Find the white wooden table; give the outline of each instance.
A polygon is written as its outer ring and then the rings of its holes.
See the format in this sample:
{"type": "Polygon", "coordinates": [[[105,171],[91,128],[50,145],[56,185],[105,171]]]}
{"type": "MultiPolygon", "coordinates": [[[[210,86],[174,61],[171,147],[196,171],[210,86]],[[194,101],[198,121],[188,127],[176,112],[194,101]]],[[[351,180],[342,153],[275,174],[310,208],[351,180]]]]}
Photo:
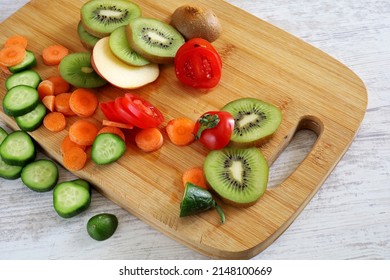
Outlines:
{"type": "MultiPolygon", "coordinates": [[[[253,259],[390,259],[390,65],[390,2],[381,0],[316,0],[258,0],[229,0],[227,1],[300,38],[329,54],[348,66],[360,76],[367,86],[369,98],[367,113],[357,137],[346,154],[319,191],[297,219],[274,243],[253,259]]],[[[52,192],[37,195],[25,187],[20,180],[11,181],[0,179],[0,259],[208,259],[180,244],[145,224],[107,199],[94,191],[91,206],[88,211],[73,219],[63,220],[52,210],[52,192]],[[108,212],[117,215],[120,224],[113,237],[103,242],[96,242],[89,237],[86,231],[86,222],[93,214],[108,212]]],[[[271,169],[271,186],[283,179],[299,162],[305,156],[315,138],[311,132],[301,132],[294,140],[271,169]]],[[[4,20],[28,1],[24,0],[0,0],[0,21],[4,20]]],[[[60,181],[75,178],[72,174],[60,168],[60,181]]],[[[5,127],[1,120],[0,126],[5,127]]]]}

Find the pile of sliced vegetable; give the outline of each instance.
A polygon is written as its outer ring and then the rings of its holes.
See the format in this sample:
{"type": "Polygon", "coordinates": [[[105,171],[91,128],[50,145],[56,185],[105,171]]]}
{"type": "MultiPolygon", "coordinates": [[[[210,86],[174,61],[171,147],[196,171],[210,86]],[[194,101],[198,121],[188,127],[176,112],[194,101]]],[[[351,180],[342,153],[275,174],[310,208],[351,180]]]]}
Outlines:
{"type": "MultiPolygon", "coordinates": [[[[81,43],[89,51],[74,53],[62,45],[51,45],[42,50],[41,56],[45,65],[58,67],[58,74],[44,79],[33,68],[36,64],[35,54],[27,49],[28,40],[19,34],[8,38],[0,52],[0,67],[9,76],[5,83],[7,91],[2,101],[4,113],[14,118],[21,130],[8,135],[4,130],[0,129],[0,176],[9,179],[21,178],[26,186],[35,191],[53,191],[53,207],[61,217],[70,218],[87,209],[91,201],[90,185],[82,180],[57,183],[58,172],[55,164],[48,160],[35,160],[35,147],[28,133],[39,128],[55,133],[67,130],[59,146],[64,167],[72,171],[82,170],[89,163],[89,154],[94,165],[112,164],[126,154],[127,145],[125,130],[138,129],[133,142],[143,152],[150,153],[160,149],[165,141],[162,131],[164,129],[170,142],[179,147],[199,142],[211,151],[205,159],[204,166],[195,166],[183,171],[182,182],[184,190],[180,211],[182,217],[216,208],[221,218],[221,223],[226,222],[223,211],[210,192],[226,203],[242,207],[252,205],[264,194],[268,178],[268,166],[257,146],[271,137],[280,125],[282,119],[280,110],[271,104],[252,98],[244,98],[232,101],[219,110],[205,112],[194,120],[182,115],[167,121],[159,109],[144,98],[131,92],[131,89],[139,88],[156,80],[160,74],[159,64],[172,64],[177,79],[185,86],[201,89],[215,88],[220,82],[223,64],[220,55],[211,43],[218,38],[221,32],[220,22],[209,8],[187,5],[178,8],[173,15],[171,25],[160,20],[141,17],[141,9],[133,2],[118,0],[92,0],[82,5],[80,21],[76,27],[81,43]],[[107,3],[113,3],[130,12],[120,24],[104,24],[93,18],[97,13],[111,10],[107,3]],[[108,83],[127,91],[109,101],[100,102],[96,89],[108,83]],[[105,118],[98,121],[95,117],[99,109],[105,118]],[[49,171],[50,176],[39,176],[49,171]],[[188,14],[195,9],[200,12],[188,14]],[[192,18],[196,14],[201,18],[192,18]],[[188,24],[193,25],[190,31],[188,24]]],[[[88,225],[88,231],[94,239],[102,240],[112,235],[117,225],[116,217],[105,213],[98,217],[93,217],[88,225]],[[98,227],[104,224],[111,224],[109,231],[98,227]]]]}

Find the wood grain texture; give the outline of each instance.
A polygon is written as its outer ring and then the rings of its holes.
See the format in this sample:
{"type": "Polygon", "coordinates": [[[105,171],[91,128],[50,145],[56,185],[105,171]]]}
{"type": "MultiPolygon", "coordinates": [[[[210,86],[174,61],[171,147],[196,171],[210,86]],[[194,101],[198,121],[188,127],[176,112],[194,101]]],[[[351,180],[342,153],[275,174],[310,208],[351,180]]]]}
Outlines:
{"type": "MultiPolygon", "coordinates": [[[[164,258],[167,256],[171,258],[175,258],[175,256],[177,257],[175,249],[165,252],[165,250],[158,250],[165,247],[164,246],[158,245],[153,246],[147,248],[153,248],[145,251],[152,255],[148,255],[148,256],[152,256],[153,259],[153,254],[157,254],[154,256],[160,256],[164,258]],[[152,249],[153,249],[153,253],[152,254],[152,249]]],[[[144,256],[146,255],[139,252],[144,249],[143,245],[138,245],[141,246],[136,248],[142,248],[138,251],[135,252],[131,252],[134,253],[129,257],[128,254],[127,256],[128,252],[127,250],[127,254],[124,252],[125,250],[118,250],[121,252],[116,253],[110,252],[110,254],[108,258],[118,258],[118,256],[125,256],[126,258],[134,258],[131,256],[144,256]]],[[[66,251],[61,255],[63,259],[64,258],[68,258],[67,257],[66,255],[68,254],[68,257],[75,255],[79,254],[81,253],[74,252],[70,253],[71,250],[70,249],[66,249],[62,251],[66,251]],[[67,251],[68,253],[66,253],[67,251]]],[[[381,253],[376,250],[375,249],[375,243],[372,243],[373,247],[369,247],[374,249],[371,250],[373,251],[372,256],[375,256],[376,253],[376,258],[381,258],[379,257],[384,256],[386,255],[381,255],[381,253]]],[[[386,217],[389,217],[385,215],[386,213],[386,211],[382,211],[383,215],[381,220],[381,218],[379,218],[375,221],[381,225],[384,225],[383,221],[384,222],[386,221],[386,217]]],[[[308,250],[309,253],[307,253],[305,254],[309,254],[314,251],[313,250],[309,248],[314,245],[310,245],[311,243],[307,242],[308,246],[306,246],[304,252],[300,254],[304,255],[306,250],[308,250]]],[[[196,255],[194,255],[192,251],[189,252],[185,251],[187,252],[185,256],[187,256],[184,258],[198,258],[201,256],[196,257],[196,255]]],[[[323,223],[315,222],[314,221],[314,226],[317,226],[317,227],[313,227],[313,229],[308,233],[315,233],[317,229],[318,230],[318,225],[322,224],[323,223]]],[[[165,243],[163,244],[167,244],[169,245],[164,248],[166,249],[172,247],[172,242],[171,244],[169,239],[168,241],[164,239],[163,239],[165,243]]],[[[322,216],[321,221],[326,220],[327,217],[323,215],[323,211],[318,210],[319,212],[319,216],[322,212],[321,218],[322,216]]],[[[257,257],[262,258],[262,256],[267,257],[267,251],[269,251],[269,249],[257,257]]],[[[89,254],[87,253],[94,250],[93,249],[91,250],[86,249],[84,254],[80,254],[85,256],[89,254]]],[[[383,198],[381,202],[385,202],[387,198],[388,201],[388,195],[386,198],[386,195],[382,195],[382,199],[383,198]]],[[[308,238],[300,241],[306,244],[307,239],[313,241],[313,238],[308,238]]],[[[378,231],[379,232],[379,236],[383,236],[383,235],[382,231],[379,230],[384,228],[382,227],[380,227],[378,231]]],[[[11,251],[12,243],[13,242],[5,242],[11,246],[7,248],[11,251]]],[[[344,199],[343,201],[342,196],[340,196],[339,199],[341,203],[340,205],[343,205],[344,199]]],[[[354,228],[353,225],[359,224],[355,222],[356,223],[352,223],[352,227],[351,234],[352,234],[354,228]]],[[[147,232],[149,231],[141,226],[142,230],[141,232],[147,232]]],[[[345,182],[342,186],[346,184],[347,185],[348,185],[348,181],[346,181],[345,179],[340,182],[345,182]]],[[[254,4],[259,5],[259,4],[248,1],[248,5],[254,4]]],[[[29,227],[31,227],[31,225],[32,224],[28,223],[26,225],[27,229],[29,227]]],[[[44,254],[47,254],[47,251],[43,250],[43,255],[46,256],[48,256],[44,254]]],[[[289,160],[285,161],[284,160],[282,165],[284,165],[286,162],[289,163],[289,160]]],[[[332,207],[325,207],[325,209],[331,210],[332,207]]],[[[114,248],[112,248],[101,249],[106,251],[114,248]]],[[[48,209],[44,208],[49,212],[50,211],[50,207],[46,208],[48,209]]],[[[278,241],[282,239],[286,234],[284,234],[278,241]]],[[[147,240],[153,240],[153,236],[152,238],[147,238],[147,240]]],[[[347,249],[346,255],[350,254],[348,250],[347,249]]],[[[174,245],[173,248],[180,248],[182,247],[177,247],[177,244],[176,247],[174,245]]],[[[35,211],[42,211],[42,209],[37,210],[36,208],[35,211]]],[[[389,243],[383,243],[383,240],[382,242],[382,246],[383,244],[385,245],[389,243]]],[[[23,251],[23,250],[18,251],[22,253],[19,254],[23,254],[23,251]]],[[[332,257],[331,252],[329,256],[328,254],[328,257],[332,257]]],[[[338,186],[337,182],[334,182],[335,185],[338,186]]],[[[348,208],[348,204],[345,206],[347,210],[348,208]]],[[[12,224],[10,220],[8,220],[9,224],[12,224]]],[[[360,255],[360,258],[364,258],[364,256],[360,255]]],[[[298,248],[300,245],[300,243],[298,243],[297,246],[298,248]]],[[[184,249],[179,249],[178,251],[182,250],[186,251],[184,249]]],[[[43,235],[39,235],[39,231],[37,236],[41,236],[43,235]]],[[[273,248],[274,248],[275,245],[274,245],[270,247],[273,248]]],[[[289,252],[288,247],[285,248],[287,248],[287,252],[289,252]]],[[[325,249],[325,257],[327,251],[325,249]]],[[[278,257],[274,255],[274,258],[278,258],[278,257]]],[[[62,245],[58,245],[61,246],[65,246],[63,243],[62,245]]],[[[290,232],[291,232],[291,227],[289,228],[290,232]]],[[[321,238],[318,238],[314,240],[318,240],[321,238]]],[[[272,158],[272,155],[270,155],[270,158],[272,158]]],[[[385,205],[381,203],[380,203],[380,205],[385,205]]],[[[7,214],[5,217],[9,217],[7,214]]],[[[120,236],[120,238],[123,238],[123,236],[120,236]]],[[[122,243],[125,240],[121,240],[122,243]]],[[[76,244],[80,246],[80,243],[76,244]]],[[[370,256],[368,252],[367,256],[370,256]]],[[[333,247],[333,251],[335,248],[336,247],[333,247]]],[[[344,258],[349,258],[347,257],[341,257],[344,258]]],[[[312,204],[309,204],[309,208],[310,206],[312,204]]],[[[56,218],[55,216],[51,218],[56,218]]],[[[81,243],[85,241],[84,239],[81,243]]],[[[386,175],[386,172],[383,173],[386,175]]],[[[313,253],[314,254],[314,258],[315,258],[315,254],[313,253]]],[[[359,255],[356,256],[359,258],[359,255]]],[[[303,212],[307,212],[307,210],[303,212]]],[[[9,213],[10,215],[11,217],[11,213],[9,213]]],[[[29,233],[25,233],[26,235],[29,233]]],[[[52,235],[50,236],[54,236],[56,235],[52,235]]],[[[380,238],[377,240],[381,240],[380,238]]],[[[343,163],[344,161],[340,162],[343,163]]],[[[8,227],[11,228],[12,230],[12,227],[8,227]]],[[[161,240],[161,237],[160,239],[157,240],[161,240]]],[[[351,164],[351,162],[350,162],[349,164],[351,164]]],[[[330,180],[332,178],[331,176],[330,180]]],[[[20,192],[19,195],[21,195],[20,192]]],[[[85,243],[88,244],[88,242],[85,243]]],[[[282,247],[281,247],[282,249],[284,248],[282,247]]],[[[332,250],[329,251],[332,252],[332,250]]],[[[352,252],[354,251],[352,250],[351,250],[352,252]]],[[[55,255],[55,253],[52,254],[55,255]]],[[[348,169],[348,164],[347,166],[348,169]]],[[[351,206],[350,204],[349,207],[351,206]]],[[[332,211],[330,212],[333,213],[332,211]]],[[[337,214],[336,217],[338,216],[337,214]]],[[[341,221],[340,224],[341,226],[341,221]]],[[[83,238],[85,237],[80,237],[83,238]]],[[[146,239],[141,239],[144,240],[146,239]]],[[[135,243],[130,243],[133,244],[135,243]]],[[[353,258],[353,253],[352,256],[353,258]]],[[[42,257],[45,258],[47,257],[42,257]]],[[[55,258],[57,257],[52,257],[55,258]]],[[[388,176],[388,172],[387,173],[388,176]]],[[[341,177],[343,177],[342,175],[341,177]]],[[[385,192],[384,194],[386,194],[385,192]]],[[[347,201],[349,201],[348,199],[347,201]]],[[[335,211],[334,213],[336,213],[335,211]]],[[[37,228],[39,228],[38,226],[37,228]]],[[[326,230],[325,232],[327,232],[326,230]]],[[[311,234],[307,234],[309,235],[311,234]]],[[[333,235],[335,236],[337,235],[333,235]]],[[[333,237],[335,238],[337,237],[333,237]]],[[[72,240],[74,240],[73,238],[72,240]]],[[[385,238],[384,240],[386,240],[385,238]]],[[[10,241],[12,241],[11,239],[10,241]]],[[[330,240],[329,242],[331,242],[330,240]]],[[[29,243],[28,241],[27,243],[29,243]]],[[[159,243],[158,241],[157,243],[159,243]]],[[[38,244],[37,246],[39,246],[38,244]]],[[[74,246],[73,244],[72,246],[74,246]]],[[[339,255],[341,255],[340,253],[339,255]]],[[[59,258],[61,258],[60,256],[59,258]]],[[[147,258],[149,257],[145,257],[147,258]]],[[[355,142],[356,144],[356,141],[355,142]]],[[[348,157],[348,154],[347,155],[348,157]]],[[[352,162],[353,163],[353,160],[352,162]]],[[[356,162],[355,163],[356,165],[356,162]]],[[[386,171],[386,168],[385,170],[386,171]]],[[[388,168],[387,170],[388,171],[388,168]]],[[[127,218],[127,215],[126,216],[127,218]]],[[[293,232],[294,234],[294,231],[293,232]]],[[[356,237],[356,234],[355,235],[356,237]]],[[[76,241],[77,243],[77,240],[76,241]]],[[[294,240],[293,241],[294,243],[294,240]]],[[[142,241],[141,242],[142,244],[142,241]]],[[[57,248],[58,250],[58,247],[57,248]]]]}

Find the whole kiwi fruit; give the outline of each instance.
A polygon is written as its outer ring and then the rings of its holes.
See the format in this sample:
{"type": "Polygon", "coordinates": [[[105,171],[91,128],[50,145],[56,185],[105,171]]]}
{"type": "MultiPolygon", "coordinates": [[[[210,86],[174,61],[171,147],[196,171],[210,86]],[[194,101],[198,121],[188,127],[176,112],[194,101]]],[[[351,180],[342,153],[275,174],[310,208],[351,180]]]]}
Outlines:
{"type": "Polygon", "coordinates": [[[210,42],[214,41],[220,36],[222,31],[222,27],[220,22],[218,18],[215,14],[212,9],[201,5],[196,4],[187,4],[177,8],[172,15],[171,20],[171,25],[175,27],[187,40],[194,38],[202,38],[210,42]]]}

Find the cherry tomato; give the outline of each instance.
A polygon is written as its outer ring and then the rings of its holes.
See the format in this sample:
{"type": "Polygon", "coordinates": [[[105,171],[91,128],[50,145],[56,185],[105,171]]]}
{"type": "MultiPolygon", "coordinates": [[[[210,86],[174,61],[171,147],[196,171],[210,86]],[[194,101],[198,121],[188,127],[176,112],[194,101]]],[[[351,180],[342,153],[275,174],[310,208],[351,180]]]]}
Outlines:
{"type": "Polygon", "coordinates": [[[175,57],[175,69],[177,78],[185,85],[196,88],[203,88],[207,89],[215,87],[220,82],[222,66],[220,58],[217,52],[205,47],[194,47],[178,52],[175,57]]]}
{"type": "Polygon", "coordinates": [[[222,111],[211,111],[203,114],[197,121],[194,128],[194,134],[199,141],[206,147],[211,150],[216,150],[220,149],[224,147],[229,143],[234,127],[234,119],[232,115],[228,112],[222,111]]]}
{"type": "Polygon", "coordinates": [[[125,103],[123,102],[124,98],[122,97],[117,97],[115,100],[115,109],[117,113],[121,116],[121,118],[125,120],[125,123],[134,125],[135,126],[144,129],[149,127],[149,124],[145,122],[143,122],[137,117],[132,114],[127,108],[125,103]]]}
{"type": "Polygon", "coordinates": [[[160,111],[154,106],[144,99],[138,96],[128,93],[124,95],[123,104],[127,107],[129,111],[144,122],[149,124],[154,127],[156,127],[164,121],[164,117],[160,111]]]}
{"type": "Polygon", "coordinates": [[[216,54],[222,68],[222,60],[218,53],[211,43],[208,41],[202,38],[194,38],[192,39],[191,39],[181,46],[177,52],[177,54],[181,55],[179,54],[182,52],[186,52],[184,51],[191,50],[197,48],[206,48],[211,50],[216,53],[216,54]]]}

